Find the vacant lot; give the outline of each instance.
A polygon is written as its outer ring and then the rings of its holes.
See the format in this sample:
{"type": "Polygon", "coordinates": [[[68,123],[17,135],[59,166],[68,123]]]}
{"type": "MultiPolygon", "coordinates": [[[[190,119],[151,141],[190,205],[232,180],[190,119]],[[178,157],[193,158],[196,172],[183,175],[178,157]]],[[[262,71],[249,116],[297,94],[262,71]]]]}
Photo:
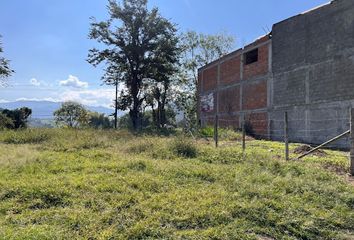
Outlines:
{"type": "Polygon", "coordinates": [[[302,161],[284,162],[282,144],[262,141],[250,141],[246,153],[242,154],[239,142],[224,142],[217,151],[209,142],[202,140],[195,142],[190,139],[175,137],[134,136],[126,132],[51,130],[27,130],[18,132],[1,132],[0,137],[0,239],[354,239],[354,187],[348,182],[344,173],[348,170],[347,153],[326,151],[326,156],[311,156],[302,161]]]}

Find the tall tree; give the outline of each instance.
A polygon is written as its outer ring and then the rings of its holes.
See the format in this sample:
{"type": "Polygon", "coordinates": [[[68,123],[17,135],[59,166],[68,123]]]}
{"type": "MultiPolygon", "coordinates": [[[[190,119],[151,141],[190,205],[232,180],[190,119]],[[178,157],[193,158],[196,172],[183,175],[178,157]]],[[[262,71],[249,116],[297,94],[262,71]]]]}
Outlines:
{"type": "Polygon", "coordinates": [[[175,34],[175,32],[170,32],[165,40],[156,50],[156,54],[158,57],[158,62],[155,62],[150,71],[154,77],[151,79],[144,79],[143,84],[144,84],[145,102],[147,105],[151,106],[154,122],[157,128],[165,127],[167,123],[166,109],[169,103],[174,100],[173,93],[174,89],[178,83],[177,79],[174,74],[179,70],[177,64],[179,61],[181,50],[177,47],[178,43],[178,39],[175,34]]]}
{"type": "Polygon", "coordinates": [[[164,66],[168,65],[165,60],[172,59],[177,47],[176,29],[174,25],[166,19],[161,16],[157,8],[150,10],[147,7],[147,0],[123,0],[121,4],[113,0],[109,0],[108,8],[110,17],[107,21],[97,22],[93,19],[90,32],[89,37],[96,40],[100,43],[104,44],[107,48],[99,50],[95,48],[90,51],[88,61],[95,66],[103,62],[114,62],[122,72],[121,81],[125,89],[119,97],[120,103],[118,104],[121,110],[129,110],[130,116],[134,130],[138,130],[142,111],[143,103],[145,98],[143,89],[144,79],[153,79],[160,81],[154,74],[165,71],[164,66]],[[161,55],[162,49],[171,51],[161,55]]]}
{"type": "Polygon", "coordinates": [[[197,102],[198,70],[201,67],[229,53],[234,48],[235,42],[235,38],[226,33],[222,33],[214,35],[199,34],[194,31],[188,31],[181,36],[182,41],[181,42],[182,56],[180,72],[179,71],[180,76],[181,86],[179,89],[178,99],[177,104],[180,110],[184,112],[185,120],[187,121],[187,125],[192,128],[197,126],[197,102]]]}
{"type": "MultiPolygon", "coordinates": [[[[10,76],[14,71],[10,69],[9,62],[10,61],[1,56],[2,52],[3,54],[2,44],[0,40],[0,85],[6,84],[5,83],[5,79],[10,76]]],[[[1,34],[0,37],[1,39],[1,34]]]]}

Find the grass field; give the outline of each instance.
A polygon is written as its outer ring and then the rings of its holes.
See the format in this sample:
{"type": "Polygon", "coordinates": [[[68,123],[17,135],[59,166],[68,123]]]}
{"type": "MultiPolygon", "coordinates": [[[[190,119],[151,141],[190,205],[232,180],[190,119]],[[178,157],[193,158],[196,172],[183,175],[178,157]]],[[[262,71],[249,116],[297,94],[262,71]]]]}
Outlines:
{"type": "Polygon", "coordinates": [[[176,137],[136,136],[124,131],[117,132],[60,130],[29,130],[0,133],[0,239],[354,239],[354,186],[347,181],[345,174],[349,167],[347,153],[328,151],[325,157],[310,156],[301,161],[283,161],[283,144],[264,141],[249,141],[246,153],[242,153],[239,141],[222,141],[220,149],[215,149],[210,141],[202,140],[196,142],[191,139],[176,137]]]}

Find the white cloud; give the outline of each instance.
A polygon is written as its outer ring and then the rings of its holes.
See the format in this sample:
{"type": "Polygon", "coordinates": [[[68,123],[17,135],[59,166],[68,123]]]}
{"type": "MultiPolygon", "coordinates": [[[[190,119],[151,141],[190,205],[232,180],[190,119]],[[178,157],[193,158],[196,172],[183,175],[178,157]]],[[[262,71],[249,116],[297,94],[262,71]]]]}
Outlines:
{"type": "MultiPolygon", "coordinates": [[[[48,91],[45,95],[41,96],[32,96],[16,98],[6,99],[0,99],[0,103],[6,103],[14,101],[42,101],[57,102],[74,101],[88,106],[113,108],[113,102],[115,95],[115,88],[101,88],[99,89],[75,89],[63,91],[62,92],[58,91],[48,91]]],[[[33,91],[29,93],[36,93],[36,91],[33,91]]]]}
{"type": "Polygon", "coordinates": [[[38,86],[37,87],[41,85],[40,80],[39,82],[36,78],[32,78],[31,80],[30,78],[30,84],[34,86],[38,86]]]}
{"type": "Polygon", "coordinates": [[[86,82],[80,81],[78,77],[71,75],[70,74],[67,80],[63,80],[59,82],[59,85],[62,86],[71,87],[80,89],[87,88],[88,86],[88,82],[86,82]]]}
{"type": "Polygon", "coordinates": [[[50,97],[46,98],[18,98],[14,101],[32,101],[36,102],[43,101],[56,102],[60,102],[60,100],[59,99],[55,99],[50,97]]]}
{"type": "Polygon", "coordinates": [[[114,98],[115,93],[115,89],[96,89],[92,90],[71,90],[63,92],[59,97],[61,101],[75,101],[85,105],[91,106],[95,106],[112,107],[112,102],[114,98]]]}

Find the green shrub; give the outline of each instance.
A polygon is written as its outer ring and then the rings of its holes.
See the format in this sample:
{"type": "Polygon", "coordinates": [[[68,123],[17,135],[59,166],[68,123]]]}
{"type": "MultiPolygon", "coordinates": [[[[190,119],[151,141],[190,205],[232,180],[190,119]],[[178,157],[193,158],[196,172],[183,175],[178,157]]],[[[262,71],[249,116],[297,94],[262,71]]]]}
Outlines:
{"type": "Polygon", "coordinates": [[[201,128],[199,131],[199,135],[202,137],[204,137],[209,138],[214,136],[214,128],[212,127],[203,127],[205,128],[201,128]]]}
{"type": "Polygon", "coordinates": [[[9,144],[38,144],[43,142],[49,140],[51,136],[50,136],[49,132],[48,132],[44,130],[35,130],[30,129],[26,130],[22,130],[16,131],[10,130],[12,131],[6,131],[2,133],[2,137],[0,139],[3,142],[9,144]]]}
{"type": "Polygon", "coordinates": [[[140,154],[153,149],[153,143],[150,141],[146,139],[145,139],[142,141],[135,142],[130,146],[128,147],[127,152],[131,153],[140,154]]]}
{"type": "Polygon", "coordinates": [[[92,131],[76,130],[70,131],[72,130],[66,130],[61,133],[56,135],[56,137],[53,142],[48,143],[46,147],[55,151],[70,152],[74,152],[78,150],[98,148],[103,148],[108,147],[110,143],[106,136],[101,136],[103,132],[97,131],[92,131]]]}
{"type": "MultiPolygon", "coordinates": [[[[240,140],[241,140],[242,136],[242,134],[241,133],[229,128],[219,128],[218,130],[218,134],[219,140],[231,141],[240,140]]],[[[213,138],[214,136],[214,128],[212,127],[206,127],[199,130],[199,136],[205,138],[213,138]]]]}
{"type": "Polygon", "coordinates": [[[178,138],[171,143],[171,151],[176,155],[180,157],[190,158],[194,158],[197,157],[198,150],[194,142],[189,139],[185,138],[178,138]]]}

